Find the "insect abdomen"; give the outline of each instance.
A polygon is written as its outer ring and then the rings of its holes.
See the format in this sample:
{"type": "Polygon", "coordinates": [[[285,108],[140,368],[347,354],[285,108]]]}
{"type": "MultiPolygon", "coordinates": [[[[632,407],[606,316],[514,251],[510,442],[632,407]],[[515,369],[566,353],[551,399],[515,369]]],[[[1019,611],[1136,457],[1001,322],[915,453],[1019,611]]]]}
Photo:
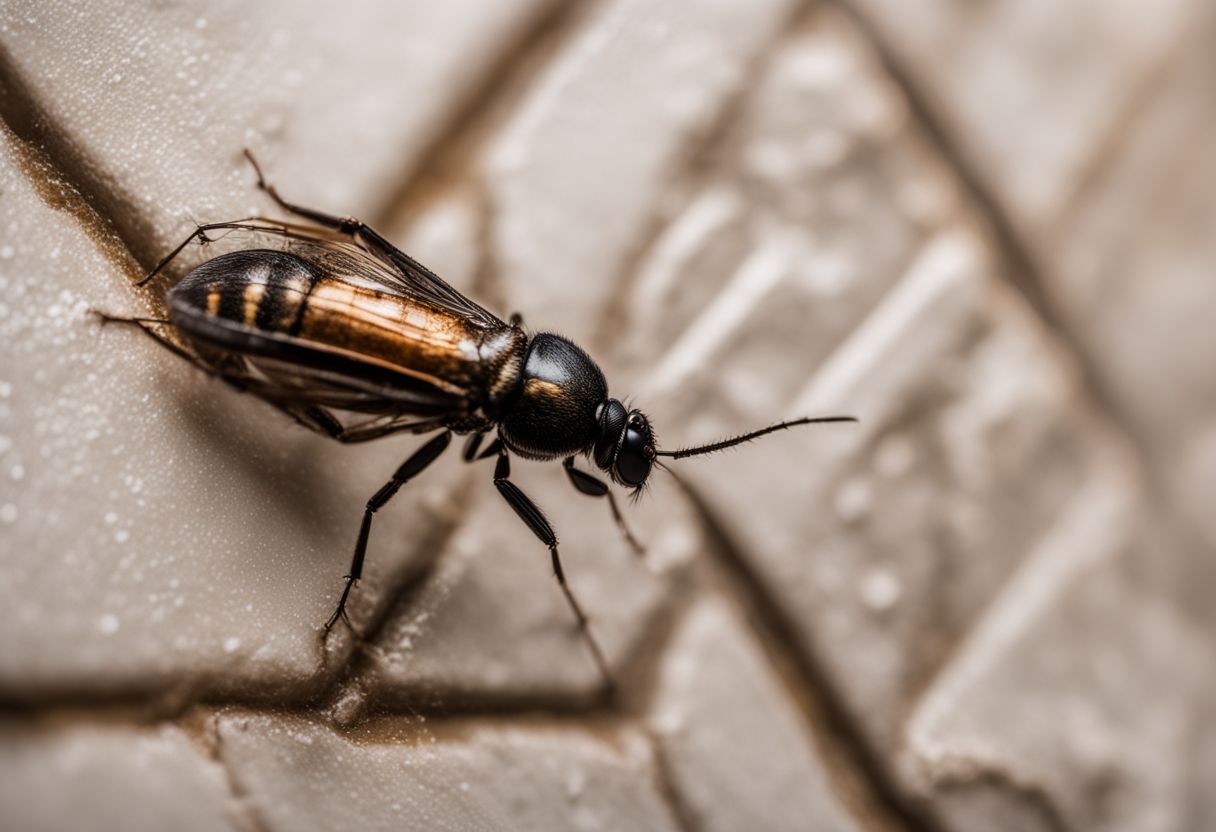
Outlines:
{"type": "Polygon", "coordinates": [[[494,329],[479,327],[461,315],[411,297],[373,287],[356,275],[333,274],[294,253],[271,250],[250,250],[221,255],[195,268],[169,293],[170,316],[174,326],[202,350],[236,353],[256,362],[273,359],[305,371],[335,373],[352,384],[367,383],[389,400],[398,392],[413,403],[420,395],[447,397],[455,409],[468,410],[484,405],[491,407],[516,384],[527,340],[522,331],[504,324],[494,329]]]}
{"type": "Polygon", "coordinates": [[[176,325],[190,332],[189,320],[201,316],[223,320],[251,329],[295,335],[299,330],[308,297],[320,275],[310,262],[286,252],[270,250],[247,250],[221,255],[199,266],[174,287],[169,297],[170,311],[176,325]]]}

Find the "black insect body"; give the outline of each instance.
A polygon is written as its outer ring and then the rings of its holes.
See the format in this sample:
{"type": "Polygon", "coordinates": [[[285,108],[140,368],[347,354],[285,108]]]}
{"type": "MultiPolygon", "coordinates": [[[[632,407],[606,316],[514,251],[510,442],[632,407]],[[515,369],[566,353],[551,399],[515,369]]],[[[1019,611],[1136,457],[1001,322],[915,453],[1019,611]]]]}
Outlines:
{"type": "Polygon", "coordinates": [[[239,389],[253,393],[307,427],[342,442],[361,442],[399,432],[439,432],[401,465],[388,482],[367,501],[348,575],[335,611],[324,626],[327,633],[344,613],[351,589],[360,577],[374,514],[447,448],[453,434],[468,434],[464,460],[496,457],[494,483],[502,497],[550,551],[553,571],[601,673],[610,682],[606,661],[564,576],[554,532],[541,510],[510,479],[510,454],[537,460],[562,459],[569,480],[580,493],[607,499],[616,523],[635,551],[642,551],[626,526],[608,484],[575,466],[576,456],[585,455],[616,484],[640,490],[660,457],[681,458],[723,449],[776,430],[809,423],[852,421],[850,417],[807,418],[784,422],[712,444],[676,451],[657,450],[648,418],[611,397],[602,371],[578,345],[547,332],[528,337],[517,316],[506,322],[469,299],[358,220],[327,215],[282,200],[250,155],[260,186],[283,209],[310,222],[306,225],[258,217],[201,226],[158,265],[143,283],[153,278],[192,241],[210,242],[209,233],[236,229],[284,239],[286,249],[250,249],[220,255],[195,268],[168,293],[168,319],[101,317],[105,321],[133,325],[176,354],[239,389]],[[492,431],[497,436],[482,450],[483,438],[492,431]]]}

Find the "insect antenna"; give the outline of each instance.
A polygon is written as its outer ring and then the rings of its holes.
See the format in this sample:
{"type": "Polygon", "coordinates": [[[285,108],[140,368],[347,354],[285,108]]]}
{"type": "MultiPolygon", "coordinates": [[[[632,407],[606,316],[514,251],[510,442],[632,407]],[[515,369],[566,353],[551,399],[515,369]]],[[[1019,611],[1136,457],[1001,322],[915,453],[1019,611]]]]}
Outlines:
{"type": "Polygon", "coordinates": [[[850,416],[833,416],[829,417],[810,417],[780,422],[754,431],[707,444],[673,451],[655,450],[656,456],[664,456],[676,459],[712,453],[744,443],[773,432],[807,424],[828,423],[857,422],[857,418],[850,416]]]}

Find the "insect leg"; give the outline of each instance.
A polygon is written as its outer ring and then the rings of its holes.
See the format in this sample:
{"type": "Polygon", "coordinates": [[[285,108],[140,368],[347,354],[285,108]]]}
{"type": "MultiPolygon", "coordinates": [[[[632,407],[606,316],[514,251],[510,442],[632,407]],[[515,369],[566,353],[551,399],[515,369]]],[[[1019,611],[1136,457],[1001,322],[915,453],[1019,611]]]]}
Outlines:
{"type": "Polygon", "coordinates": [[[345,607],[353,585],[361,576],[373,515],[388,502],[405,483],[420,473],[446,449],[451,439],[451,431],[444,431],[417,450],[401,465],[388,482],[369,499],[366,506],[349,572],[345,577],[345,585],[336,609],[323,628],[327,634],[339,618],[345,618],[345,607]]]}
{"type": "Polygon", "coordinates": [[[357,218],[348,216],[340,217],[287,201],[278,192],[274,185],[267,181],[258,163],[247,148],[244,153],[253,167],[258,180],[257,187],[266,193],[278,206],[284,210],[342,234],[363,241],[371,250],[391,259],[395,256],[404,257],[387,239],[357,218]]]}
{"type": "Polygon", "coordinates": [[[289,202],[280,195],[275,187],[267,181],[258,162],[247,148],[243,153],[252,166],[257,177],[257,187],[264,192],[278,205],[284,210],[323,226],[335,229],[344,234],[353,235],[366,228],[362,222],[352,217],[340,217],[322,212],[289,202]]]}
{"type": "Polygon", "coordinates": [[[634,536],[628,527],[616,501],[615,496],[606,483],[590,474],[574,467],[574,456],[564,459],[563,467],[573,486],[581,493],[593,497],[606,497],[615,523],[629,546],[637,556],[645,558],[645,549],[634,536]]]}
{"type": "Polygon", "coordinates": [[[477,453],[485,436],[484,432],[475,432],[470,435],[463,448],[462,455],[465,462],[473,462],[476,458],[477,453]]]}
{"type": "Polygon", "coordinates": [[[613,689],[614,683],[603,654],[589,627],[588,619],[567,583],[559,556],[556,534],[542,512],[531,499],[509,480],[510,472],[509,457],[504,448],[500,453],[495,471],[494,484],[502,496],[517,515],[532,531],[550,551],[554,575],[585,639],[596,664],[609,690],[613,689]]]}
{"type": "Polygon", "coordinates": [[[496,438],[475,458],[478,460],[485,459],[491,456],[500,455],[504,452],[503,444],[501,438],[496,438]]]}
{"type": "Polygon", "coordinates": [[[170,321],[164,319],[114,316],[97,310],[90,310],[93,315],[97,317],[102,325],[116,324],[133,327],[146,335],[161,346],[178,356],[212,373],[214,371],[204,364],[166,336],[156,331],[154,327],[166,325],[170,325],[170,321]]]}

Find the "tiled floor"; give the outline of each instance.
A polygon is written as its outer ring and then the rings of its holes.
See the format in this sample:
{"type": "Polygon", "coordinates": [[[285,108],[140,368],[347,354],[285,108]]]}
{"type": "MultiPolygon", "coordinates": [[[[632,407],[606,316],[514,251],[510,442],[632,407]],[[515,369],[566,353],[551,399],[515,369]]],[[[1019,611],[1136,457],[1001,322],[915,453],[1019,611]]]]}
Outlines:
{"type": "Polygon", "coordinates": [[[0,610],[0,827],[7,829],[164,829],[1195,830],[1216,824],[1215,523],[1208,505],[1216,478],[1216,287],[1213,14],[1201,0],[1048,2],[640,0],[321,3],[0,1],[0,610]],[[240,154],[248,146],[293,201],[364,218],[496,311],[575,338],[600,358],[613,392],[647,410],[665,447],[688,445],[792,415],[851,412],[861,423],[781,433],[728,453],[677,462],[627,514],[648,548],[642,561],[621,541],[605,505],[575,493],[557,466],[516,462],[513,476],[547,511],[620,690],[610,699],[551,576],[548,554],[496,495],[488,461],[465,467],[451,453],[379,513],[348,628],[318,637],[342,583],[364,503],[418,443],[409,437],[341,447],[194,370],[132,331],[100,326],[88,312],[156,313],[166,284],[132,285],[198,222],[273,212],[240,154]]]}

